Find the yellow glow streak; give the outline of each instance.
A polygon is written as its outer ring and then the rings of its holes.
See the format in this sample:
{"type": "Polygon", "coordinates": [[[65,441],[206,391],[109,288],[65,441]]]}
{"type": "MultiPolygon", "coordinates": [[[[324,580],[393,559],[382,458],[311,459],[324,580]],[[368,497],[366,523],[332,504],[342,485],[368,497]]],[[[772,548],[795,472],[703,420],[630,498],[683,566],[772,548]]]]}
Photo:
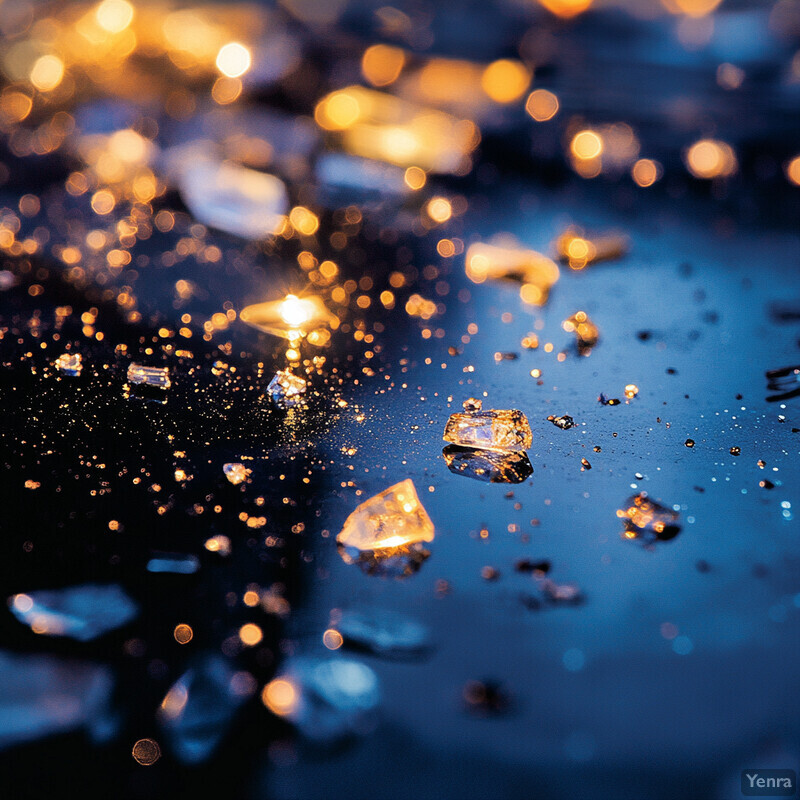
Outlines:
{"type": "Polygon", "coordinates": [[[297,705],[299,699],[298,694],[293,683],[285,679],[278,678],[273,680],[264,687],[261,695],[262,701],[267,708],[275,714],[279,716],[284,716],[293,712],[297,705]]]}
{"type": "Polygon", "coordinates": [[[229,78],[238,78],[245,74],[250,68],[252,61],[249,49],[242,44],[237,42],[229,42],[221,47],[216,58],[216,65],[219,71],[225,76],[229,78]]]}
{"type": "Polygon", "coordinates": [[[132,21],[134,16],[134,9],[132,5],[124,0],[104,0],[97,8],[95,12],[96,19],[101,28],[110,33],[119,33],[126,29],[132,21]]]}
{"type": "Polygon", "coordinates": [[[709,14],[717,8],[721,4],[722,0],[662,0],[663,5],[672,13],[681,14],[696,18],[705,16],[709,14]]]}
{"type": "Polygon", "coordinates": [[[299,327],[312,319],[316,311],[315,305],[311,302],[290,294],[286,298],[281,304],[280,313],[284,321],[289,325],[295,327],[299,327]]]}
{"type": "Polygon", "coordinates": [[[58,57],[54,55],[44,55],[36,60],[31,70],[30,77],[31,83],[39,90],[43,92],[48,92],[56,88],[61,82],[63,78],[65,69],[63,61],[58,57]]]}
{"type": "Polygon", "coordinates": [[[381,44],[368,47],[363,56],[361,66],[363,77],[374,86],[387,86],[397,80],[405,64],[406,59],[405,52],[399,48],[381,44]]]}
{"type": "Polygon", "coordinates": [[[496,103],[507,104],[518,100],[528,88],[532,77],[531,73],[521,62],[507,59],[501,59],[490,64],[486,67],[481,78],[481,85],[486,94],[496,103]]]}
{"type": "Polygon", "coordinates": [[[540,122],[548,121],[554,117],[559,109],[559,102],[557,96],[548,90],[542,89],[538,89],[531,92],[526,102],[526,111],[535,121],[540,122]]]}

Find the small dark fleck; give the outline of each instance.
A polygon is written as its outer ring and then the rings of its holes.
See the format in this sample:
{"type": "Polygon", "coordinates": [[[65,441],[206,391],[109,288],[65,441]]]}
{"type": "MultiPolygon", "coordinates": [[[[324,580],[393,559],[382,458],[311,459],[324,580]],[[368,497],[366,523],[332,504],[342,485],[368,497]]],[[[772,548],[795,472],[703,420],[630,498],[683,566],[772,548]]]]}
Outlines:
{"type": "Polygon", "coordinates": [[[530,595],[521,595],[520,599],[524,606],[529,610],[540,610],[542,606],[542,602],[534,596],[530,595]]]}
{"type": "Polygon", "coordinates": [[[548,421],[552,422],[555,426],[563,430],[569,429],[575,426],[574,419],[568,415],[559,416],[551,415],[547,417],[548,421]]]}
{"type": "Polygon", "coordinates": [[[738,400],[742,400],[743,399],[743,395],[740,393],[736,395],[736,399],[738,400]]]}
{"type": "Polygon", "coordinates": [[[688,448],[692,448],[695,446],[695,442],[693,439],[689,438],[685,441],[685,446],[688,448]]]}
{"type": "Polygon", "coordinates": [[[758,563],[752,566],[752,573],[753,577],[760,578],[765,578],[768,574],[768,568],[763,564],[758,563]]]}
{"type": "Polygon", "coordinates": [[[667,368],[666,371],[667,374],[671,375],[675,375],[677,374],[677,370],[674,368],[667,368]]]}
{"type": "Polygon", "coordinates": [[[759,482],[759,487],[772,490],[771,489],[775,488],[775,484],[769,480],[768,479],[764,479],[759,482]]]}
{"type": "Polygon", "coordinates": [[[737,456],[741,454],[741,450],[740,447],[736,446],[732,446],[730,449],[730,454],[734,456],[737,456]]]}
{"type": "Polygon", "coordinates": [[[652,336],[652,332],[648,330],[641,330],[643,331],[638,331],[636,335],[639,340],[644,342],[649,340],[652,336]]]}
{"type": "Polygon", "coordinates": [[[613,406],[621,404],[619,398],[609,398],[602,392],[598,397],[598,402],[604,405],[613,406]]]}
{"type": "Polygon", "coordinates": [[[467,710],[480,715],[503,713],[507,710],[511,702],[510,694],[496,681],[469,681],[463,688],[463,698],[467,710]]]}
{"type": "Polygon", "coordinates": [[[599,453],[601,452],[602,448],[599,446],[594,446],[593,449],[594,452],[599,453]]]}
{"type": "Polygon", "coordinates": [[[696,569],[701,573],[708,573],[711,568],[709,563],[703,559],[701,559],[696,562],[696,569]]]}
{"type": "Polygon", "coordinates": [[[547,560],[535,561],[528,559],[520,559],[515,564],[515,569],[519,572],[530,572],[544,575],[548,573],[551,567],[551,563],[547,560]]]}
{"type": "Polygon", "coordinates": [[[581,461],[584,470],[589,470],[592,468],[590,463],[586,458],[582,458],[581,461]]]}
{"type": "Polygon", "coordinates": [[[703,487],[699,486],[695,486],[693,487],[694,491],[695,491],[699,493],[704,493],[705,491],[705,489],[703,487]]]}

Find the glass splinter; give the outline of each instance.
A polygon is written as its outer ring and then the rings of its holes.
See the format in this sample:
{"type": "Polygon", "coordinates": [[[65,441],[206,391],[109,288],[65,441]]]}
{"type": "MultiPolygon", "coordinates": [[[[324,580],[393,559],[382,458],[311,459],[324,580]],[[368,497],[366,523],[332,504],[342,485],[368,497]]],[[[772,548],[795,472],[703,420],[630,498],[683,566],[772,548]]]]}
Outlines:
{"type": "Polygon", "coordinates": [[[648,498],[647,493],[643,492],[629,498],[623,507],[617,511],[617,516],[623,520],[624,525],[623,538],[631,540],[641,540],[645,545],[652,544],[658,541],[667,541],[677,536],[680,531],[679,516],[677,512],[648,498]]]}
{"type": "Polygon", "coordinates": [[[80,353],[64,353],[58,357],[54,363],[55,368],[65,375],[72,377],[80,376],[83,367],[82,362],[82,357],[80,353]]]}
{"type": "Polygon", "coordinates": [[[267,393],[277,405],[285,408],[294,407],[300,403],[307,388],[307,383],[304,379],[289,372],[281,370],[277,372],[267,387],[267,393]]]}
{"type": "Polygon", "coordinates": [[[443,437],[445,441],[466,447],[473,447],[504,452],[525,450],[532,445],[532,434],[528,420],[522,411],[513,410],[491,410],[452,414],[447,423],[443,437]]]}
{"type": "Polygon", "coordinates": [[[442,454],[448,468],[451,472],[485,482],[498,483],[522,483],[533,474],[533,468],[526,452],[501,453],[495,451],[461,447],[457,445],[449,445],[443,449],[442,454]]]}
{"type": "Polygon", "coordinates": [[[129,383],[140,385],[142,384],[159,388],[166,390],[170,388],[171,384],[168,367],[158,367],[144,366],[137,363],[133,363],[129,365],[127,372],[127,379],[129,383]]]}

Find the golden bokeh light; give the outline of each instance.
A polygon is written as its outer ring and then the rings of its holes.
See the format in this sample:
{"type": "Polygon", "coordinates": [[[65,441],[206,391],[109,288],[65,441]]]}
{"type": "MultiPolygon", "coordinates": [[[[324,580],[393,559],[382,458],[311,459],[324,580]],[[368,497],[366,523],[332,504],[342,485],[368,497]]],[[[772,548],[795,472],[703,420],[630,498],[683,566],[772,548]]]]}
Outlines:
{"type": "Polygon", "coordinates": [[[262,691],[261,697],[264,705],[273,713],[279,716],[284,716],[293,712],[296,707],[299,700],[298,693],[293,683],[286,679],[281,678],[277,678],[268,683],[262,691]]]}
{"type": "Polygon", "coordinates": [[[658,162],[651,159],[639,159],[634,164],[631,170],[632,177],[636,184],[641,187],[647,187],[651,186],[661,177],[662,171],[661,165],[658,162]]]}
{"type": "Polygon", "coordinates": [[[102,29],[113,34],[119,33],[126,29],[132,22],[134,15],[134,9],[132,5],[125,0],[104,0],[97,8],[95,12],[95,17],[97,22],[102,29]]]}
{"type": "Polygon", "coordinates": [[[525,92],[530,84],[532,74],[521,62],[508,59],[502,59],[489,64],[485,69],[481,78],[481,85],[486,94],[495,102],[503,104],[511,103],[519,99],[525,92]]]}
{"type": "Polygon", "coordinates": [[[364,53],[361,65],[362,73],[365,79],[374,86],[386,86],[395,82],[399,76],[406,62],[405,52],[401,48],[380,44],[369,47],[364,53]]]}
{"type": "Polygon", "coordinates": [[[330,650],[335,650],[340,648],[344,641],[340,632],[335,629],[331,628],[325,631],[322,638],[324,646],[330,650]]]}
{"type": "Polygon", "coordinates": [[[585,129],[575,134],[570,144],[570,150],[574,157],[581,160],[590,160],[598,158],[603,153],[603,140],[597,132],[589,129],[585,129]]]}
{"type": "Polygon", "coordinates": [[[148,738],[138,740],[133,746],[132,751],[132,756],[140,765],[147,766],[155,764],[161,758],[161,750],[159,745],[155,740],[148,738]]]}
{"type": "Polygon", "coordinates": [[[176,626],[173,632],[173,636],[176,642],[182,645],[189,643],[193,637],[193,629],[187,624],[182,623],[176,626]]]}
{"type": "Polygon", "coordinates": [[[789,161],[785,166],[785,172],[789,181],[794,184],[800,186],[800,154],[789,161]]]}
{"type": "Polygon", "coordinates": [[[424,187],[427,180],[427,176],[424,170],[420,169],[419,167],[411,166],[406,169],[404,175],[404,180],[407,186],[413,190],[418,190],[424,187]]]}
{"type": "Polygon", "coordinates": [[[252,61],[249,49],[239,42],[229,42],[221,47],[216,58],[216,64],[217,68],[225,77],[232,78],[238,78],[245,74],[250,68],[252,61]]]}
{"type": "Polygon", "coordinates": [[[564,18],[570,18],[582,13],[589,9],[593,3],[593,0],[537,0],[540,4],[549,11],[557,16],[564,18]]]}
{"type": "Polygon", "coordinates": [[[662,0],[663,5],[672,13],[685,15],[697,18],[706,16],[715,10],[722,2],[722,0],[662,0]]]}
{"type": "Polygon", "coordinates": [[[303,206],[297,206],[290,211],[289,219],[294,229],[303,236],[311,236],[319,229],[319,220],[317,216],[307,208],[303,206]]]}
{"type": "Polygon", "coordinates": [[[452,204],[445,197],[434,197],[426,204],[426,211],[429,217],[435,222],[441,224],[450,219],[452,215],[452,204]]]}
{"type": "Polygon", "coordinates": [[[246,623],[239,629],[239,637],[242,643],[247,646],[254,646],[260,643],[263,638],[263,633],[260,627],[253,623],[246,623]]]}
{"type": "Polygon", "coordinates": [[[544,122],[550,120],[556,115],[559,109],[559,102],[557,96],[553,93],[544,89],[536,89],[528,96],[525,107],[528,114],[537,122],[544,122]]]}
{"type": "Polygon", "coordinates": [[[719,177],[727,177],[734,174],[738,168],[736,156],[731,146],[719,140],[705,139],[696,142],[689,148],[685,155],[686,166],[694,177],[705,179],[711,179],[719,177]]]}
{"type": "Polygon", "coordinates": [[[30,75],[30,80],[36,89],[43,92],[49,92],[56,88],[61,82],[64,76],[65,68],[64,62],[57,56],[49,54],[39,57],[34,63],[30,75]]]}

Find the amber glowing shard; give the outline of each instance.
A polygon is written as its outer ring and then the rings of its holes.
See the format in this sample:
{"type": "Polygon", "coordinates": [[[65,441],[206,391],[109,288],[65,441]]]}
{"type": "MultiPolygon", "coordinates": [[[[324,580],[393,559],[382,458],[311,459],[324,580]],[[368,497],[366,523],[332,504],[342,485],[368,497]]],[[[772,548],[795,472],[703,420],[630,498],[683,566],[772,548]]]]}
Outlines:
{"type": "Polygon", "coordinates": [[[392,486],[361,504],[349,515],[337,537],[337,544],[360,551],[373,551],[390,552],[397,548],[424,542],[431,542],[434,538],[434,526],[418,497],[413,483],[409,478],[392,486]]]}
{"type": "Polygon", "coordinates": [[[646,491],[628,498],[623,508],[617,510],[617,516],[624,522],[623,538],[630,540],[640,539],[646,546],[659,541],[667,541],[677,536],[680,531],[679,515],[676,511],[648,498],[646,491]]]}
{"type": "Polygon", "coordinates": [[[447,423],[444,434],[444,440],[460,446],[505,452],[524,451],[532,445],[532,433],[526,415],[518,410],[478,410],[452,414],[447,423]]]}
{"type": "Polygon", "coordinates": [[[584,232],[577,228],[569,228],[556,240],[556,249],[561,260],[575,270],[581,270],[589,264],[605,260],[612,260],[620,258],[627,253],[629,246],[627,237],[617,234],[607,234],[590,238],[584,235],[584,232]]]}
{"type": "Polygon", "coordinates": [[[130,384],[151,386],[166,390],[170,388],[171,384],[168,367],[160,367],[146,366],[136,363],[131,363],[128,368],[127,373],[127,379],[130,384]]]}
{"type": "Polygon", "coordinates": [[[339,319],[329,311],[321,299],[315,296],[299,297],[290,294],[282,300],[271,301],[249,305],[240,312],[239,317],[243,322],[261,331],[292,340],[301,339],[308,336],[313,343],[319,337],[310,337],[311,333],[317,330],[338,326],[339,319]]]}

